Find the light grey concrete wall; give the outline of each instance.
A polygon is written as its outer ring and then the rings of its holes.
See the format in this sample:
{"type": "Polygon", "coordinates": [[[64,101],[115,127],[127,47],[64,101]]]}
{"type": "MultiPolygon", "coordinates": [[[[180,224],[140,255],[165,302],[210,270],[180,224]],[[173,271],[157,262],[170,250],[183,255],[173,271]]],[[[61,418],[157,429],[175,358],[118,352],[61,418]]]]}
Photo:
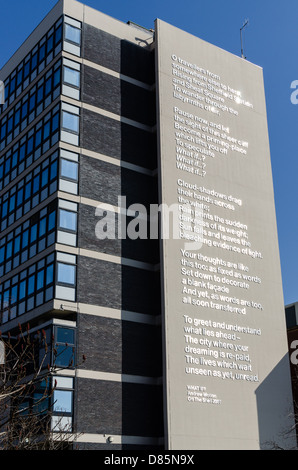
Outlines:
{"type": "Polygon", "coordinates": [[[180,215],[195,217],[194,203],[205,204],[195,222],[177,222],[183,235],[180,240],[166,239],[161,242],[163,283],[165,392],[166,403],[167,444],[170,449],[253,449],[263,447],[267,441],[279,441],[281,430],[293,424],[285,418],[292,402],[281,277],[268,137],[266,111],[262,69],[257,66],[158,20],[156,24],[157,44],[156,67],[159,105],[158,110],[160,201],[168,205],[178,203],[179,189],[183,189],[184,205],[193,212],[180,211],[180,215]],[[242,234],[228,232],[232,222],[242,227],[242,234]],[[249,334],[237,327],[250,327],[260,334],[249,334]],[[224,345],[216,345],[211,341],[218,340],[231,344],[231,351],[224,345]],[[235,346],[240,346],[247,356],[236,356],[235,346]],[[183,169],[177,166],[178,156],[185,156],[183,169]],[[183,237],[197,235],[197,244],[183,237]],[[245,273],[251,275],[252,279],[243,284],[245,273]],[[190,255],[182,254],[188,243],[190,255]],[[209,394],[210,402],[204,402],[204,393],[209,394]],[[185,327],[195,328],[186,336],[185,327]],[[239,285],[231,285],[226,280],[234,282],[241,281],[239,285]],[[235,337],[222,336],[236,331],[235,337]],[[227,332],[226,325],[232,325],[233,330],[227,332]]]}

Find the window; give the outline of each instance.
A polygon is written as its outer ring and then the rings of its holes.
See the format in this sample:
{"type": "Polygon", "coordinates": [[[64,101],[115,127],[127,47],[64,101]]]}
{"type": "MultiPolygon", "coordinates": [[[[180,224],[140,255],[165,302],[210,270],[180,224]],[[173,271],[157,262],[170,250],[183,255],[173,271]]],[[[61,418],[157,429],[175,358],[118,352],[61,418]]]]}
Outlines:
{"type": "Polygon", "coordinates": [[[69,67],[64,66],[64,83],[66,83],[76,87],[79,87],[80,85],[80,72],[69,67]]]}
{"type": "Polygon", "coordinates": [[[0,198],[1,225],[0,229],[4,229],[20,218],[38,204],[43,201],[57,190],[58,184],[58,160],[59,152],[56,151],[32,172],[27,174],[26,178],[21,180],[1,197],[0,198]],[[8,213],[14,214],[15,218],[8,217],[8,213]]]}
{"type": "Polygon", "coordinates": [[[60,176],[64,178],[76,181],[78,180],[78,164],[79,163],[64,159],[61,159],[61,169],[60,176]]]}
{"type": "Polygon", "coordinates": [[[52,264],[48,266],[46,270],[46,283],[47,285],[52,283],[53,282],[54,274],[54,265],[52,264]]]}
{"type": "Polygon", "coordinates": [[[73,265],[66,264],[59,262],[58,267],[57,282],[62,284],[75,285],[75,277],[76,267],[73,265]]]}
{"type": "Polygon", "coordinates": [[[72,392],[68,391],[60,390],[54,390],[54,395],[53,400],[54,402],[53,407],[53,411],[56,412],[67,413],[71,413],[72,411],[72,392]]]}
{"type": "Polygon", "coordinates": [[[20,140],[16,142],[12,149],[10,149],[1,157],[0,174],[0,190],[11,181],[17,177],[24,169],[29,167],[30,165],[53,145],[58,141],[59,135],[59,127],[60,105],[58,105],[41,120],[20,140]],[[11,171],[13,167],[17,171],[11,171]]]}
{"type": "Polygon", "coordinates": [[[77,228],[77,214],[74,212],[68,211],[60,208],[59,213],[59,228],[64,229],[75,232],[77,228]]]}
{"type": "Polygon", "coordinates": [[[63,367],[69,367],[70,365],[74,365],[75,361],[75,330],[72,328],[56,327],[55,340],[55,348],[57,352],[54,359],[55,365],[63,367]]]}
{"type": "Polygon", "coordinates": [[[63,128],[64,128],[71,131],[75,133],[79,133],[79,116],[77,115],[72,114],[66,111],[63,111],[62,114],[62,124],[63,128]]]}
{"type": "Polygon", "coordinates": [[[65,40],[72,42],[78,45],[80,45],[81,41],[81,30],[71,25],[67,24],[65,24],[65,40]]]}
{"type": "MultiPolygon", "coordinates": [[[[37,71],[36,70],[38,64],[48,65],[54,57],[58,55],[62,48],[62,17],[56,23],[32,50],[27,56],[10,75],[7,79],[5,85],[5,103],[0,106],[0,113],[6,109],[7,103],[11,104],[14,99],[36,78],[37,71]],[[55,40],[55,47],[54,44],[54,38],[55,40]]],[[[69,31],[69,34],[73,37],[76,42],[77,39],[77,35],[76,31],[69,31]]]]}

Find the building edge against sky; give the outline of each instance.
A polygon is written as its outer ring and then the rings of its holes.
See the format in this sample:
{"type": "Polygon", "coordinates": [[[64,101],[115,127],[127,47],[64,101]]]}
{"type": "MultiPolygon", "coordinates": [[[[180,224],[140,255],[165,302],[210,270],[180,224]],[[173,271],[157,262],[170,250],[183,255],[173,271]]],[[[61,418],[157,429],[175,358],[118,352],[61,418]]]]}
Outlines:
{"type": "Polygon", "coordinates": [[[125,24],[75,1],[65,0],[58,3],[1,70],[0,77],[7,87],[6,102],[1,111],[0,167],[3,172],[0,183],[1,213],[0,266],[2,281],[2,331],[13,330],[19,322],[31,324],[32,332],[43,326],[59,346],[67,342],[75,347],[77,356],[86,354],[87,363],[59,379],[57,396],[61,398],[54,411],[79,435],[78,448],[118,449],[145,448],[260,448],[266,441],[278,439],[279,425],[291,405],[291,394],[265,108],[261,69],[157,20],[155,33],[132,24],[125,24]],[[97,239],[96,228],[100,215],[95,209],[104,202],[117,226],[123,210],[119,196],[126,197],[126,207],[139,202],[148,210],[150,204],[185,205],[198,208],[196,219],[182,240],[159,240],[97,239]],[[193,252],[195,261],[186,258],[184,242],[203,228],[209,228],[200,247],[193,252]],[[213,338],[229,338],[225,346],[208,343],[213,338]],[[224,308],[219,311],[217,292],[224,294],[224,308]],[[185,336],[185,321],[197,328],[185,336]],[[212,243],[211,238],[225,240],[225,245],[212,243]],[[188,284],[187,295],[181,296],[183,283],[188,284]],[[207,279],[206,283],[195,284],[196,279],[207,279]]]}

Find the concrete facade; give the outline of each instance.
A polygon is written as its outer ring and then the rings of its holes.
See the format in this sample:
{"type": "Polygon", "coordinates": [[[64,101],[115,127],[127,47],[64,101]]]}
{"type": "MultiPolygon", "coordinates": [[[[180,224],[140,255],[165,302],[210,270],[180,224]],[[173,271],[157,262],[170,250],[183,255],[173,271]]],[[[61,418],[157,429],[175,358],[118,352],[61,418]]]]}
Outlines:
{"type": "MultiPolygon", "coordinates": [[[[265,232],[261,220],[265,211],[273,234],[268,240],[270,253],[278,253],[273,201],[261,72],[223,51],[210,49],[210,58],[199,40],[157,21],[155,31],[144,29],[132,23],[124,24],[73,0],[60,0],[0,72],[0,78],[8,89],[6,103],[1,109],[0,168],[5,168],[0,188],[1,205],[9,208],[2,210],[0,247],[6,247],[0,265],[2,272],[2,296],[16,294],[10,308],[2,301],[1,330],[14,332],[19,322],[29,323],[32,329],[48,324],[56,331],[75,332],[76,357],[87,356],[86,362],[64,374],[72,379],[72,386],[62,389],[72,394],[71,405],[66,414],[73,432],[79,434],[74,447],[80,449],[146,449],[259,448],[267,434],[257,433],[255,428],[259,413],[262,429],[271,425],[277,430],[276,420],[267,420],[273,408],[257,409],[254,388],[247,392],[242,383],[235,395],[248,394],[247,410],[232,399],[234,391],[223,390],[229,411],[215,413],[210,421],[205,409],[195,409],[179,394],[185,378],[185,364],[181,364],[181,319],[171,317],[183,311],[192,316],[192,309],[184,309],[180,301],[181,280],[177,272],[177,244],[157,237],[133,240],[119,235],[135,218],[133,211],[123,214],[132,204],[141,203],[147,212],[146,225],[151,230],[150,204],[176,203],[176,174],[171,161],[176,152],[173,137],[173,106],[180,106],[173,99],[168,67],[179,46],[184,57],[183,41],[191,45],[189,60],[198,60],[197,45],[202,58],[213,65],[217,58],[226,74],[233,64],[238,83],[244,84],[253,96],[259,128],[251,127],[251,117],[248,113],[236,131],[240,134],[245,126],[249,127],[249,143],[257,136],[262,156],[258,163],[257,185],[266,187],[261,213],[258,197],[251,197],[257,187],[240,179],[246,171],[254,181],[251,162],[235,163],[236,184],[231,175],[231,168],[220,162],[212,176],[218,190],[228,192],[240,187],[241,198],[250,200],[244,215],[257,245],[265,232]],[[103,218],[109,216],[116,227],[115,237],[99,239],[96,230],[103,218]],[[242,418],[237,429],[225,419],[234,420],[235,413],[240,413],[242,418]],[[26,198],[26,189],[31,186],[30,205],[26,198]],[[228,430],[226,440],[222,439],[223,430],[218,423],[228,430]],[[21,255],[16,241],[19,233],[21,237],[21,255]],[[28,249],[26,243],[27,229],[31,232],[28,249]],[[210,434],[209,425],[218,431],[216,435],[210,434]],[[18,85],[18,73],[23,73],[23,81],[18,85]],[[43,86],[43,93],[40,105],[38,92],[43,86]],[[16,195],[16,208],[9,203],[16,195]],[[242,424],[252,414],[252,423],[242,424]],[[23,194],[24,202],[18,202],[18,194],[23,194]],[[12,163],[16,151],[18,156],[17,164],[12,163]],[[198,420],[206,431],[197,428],[198,420]],[[16,121],[21,111],[22,123],[16,121]],[[34,63],[37,56],[39,61],[37,69],[34,63]],[[168,31],[172,41],[165,38],[168,31]],[[26,75],[29,62],[30,74],[26,75]]],[[[268,279],[268,265],[261,271],[264,281],[262,298],[266,305],[266,322],[270,308],[275,308],[272,342],[281,338],[281,346],[272,363],[266,353],[258,365],[263,382],[267,377],[262,368],[265,363],[269,374],[281,357],[285,345],[283,323],[280,317],[281,293],[279,260],[277,256],[272,259],[272,278],[268,279]],[[271,299],[268,293],[273,285],[277,296],[271,299]]],[[[282,364],[273,377],[285,384],[272,402],[274,408],[282,393],[288,394],[288,367],[282,364]]],[[[254,357],[262,352],[260,345],[249,344],[254,357]]],[[[271,384],[261,394],[260,406],[271,384]]],[[[226,124],[234,127],[233,117],[226,124]]],[[[271,345],[265,330],[266,344],[271,345]]],[[[235,256],[231,261],[241,261],[235,256]]]]}

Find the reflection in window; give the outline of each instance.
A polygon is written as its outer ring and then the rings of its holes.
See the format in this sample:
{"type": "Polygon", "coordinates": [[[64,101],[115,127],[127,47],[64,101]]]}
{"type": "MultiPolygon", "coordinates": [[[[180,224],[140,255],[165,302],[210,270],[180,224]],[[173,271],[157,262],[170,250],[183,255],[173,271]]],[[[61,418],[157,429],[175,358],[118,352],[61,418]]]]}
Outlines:
{"type": "Polygon", "coordinates": [[[81,41],[81,30],[72,26],[68,24],[65,24],[65,39],[78,45],[80,45],[81,41]]]}
{"type": "Polygon", "coordinates": [[[76,181],[78,180],[78,164],[79,163],[64,159],[61,159],[61,177],[62,177],[76,181]]]}
{"type": "Polygon", "coordinates": [[[55,390],[54,393],[53,401],[54,401],[53,407],[53,411],[56,412],[71,413],[72,409],[72,393],[71,391],[61,390],[55,390]]]}
{"type": "Polygon", "coordinates": [[[62,263],[58,263],[58,275],[57,279],[58,283],[73,285],[75,284],[75,266],[62,263]]]}
{"type": "Polygon", "coordinates": [[[80,72],[71,68],[64,66],[64,83],[65,83],[78,87],[80,86],[80,72]]]}
{"type": "Polygon", "coordinates": [[[62,116],[62,127],[73,132],[78,133],[79,131],[79,116],[77,115],[75,115],[65,111],[63,111],[62,116]]]}
{"type": "Polygon", "coordinates": [[[68,230],[72,231],[76,231],[77,225],[77,214],[74,212],[68,211],[60,208],[59,213],[59,228],[68,230]]]}

